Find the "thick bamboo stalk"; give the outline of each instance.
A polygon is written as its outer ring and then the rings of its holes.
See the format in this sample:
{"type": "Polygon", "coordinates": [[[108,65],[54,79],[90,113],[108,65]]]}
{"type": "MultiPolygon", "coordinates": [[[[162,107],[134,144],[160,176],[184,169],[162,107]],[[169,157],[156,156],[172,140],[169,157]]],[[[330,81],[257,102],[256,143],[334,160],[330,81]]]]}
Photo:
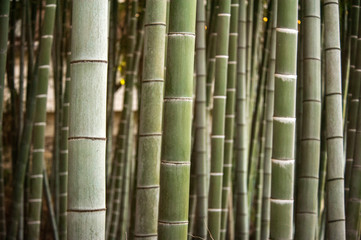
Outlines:
{"type": "Polygon", "coordinates": [[[314,239],[316,236],[318,208],[318,185],[320,157],[321,109],[321,25],[320,16],[321,10],[319,1],[303,1],[303,17],[302,21],[304,30],[303,41],[303,76],[306,76],[303,92],[303,117],[302,122],[301,157],[297,175],[297,193],[296,220],[295,239],[314,239]]]}
{"type": "Polygon", "coordinates": [[[165,91],[164,99],[163,132],[160,177],[160,193],[159,208],[158,231],[160,240],[168,239],[183,240],[187,238],[189,188],[190,166],[191,136],[192,114],[193,72],[195,38],[196,0],[172,0],[170,3],[168,38],[165,91]]]}
{"type": "Polygon", "coordinates": [[[206,50],[205,27],[205,21],[206,21],[204,1],[202,0],[197,0],[196,44],[195,64],[196,72],[196,88],[195,111],[194,122],[195,120],[195,131],[193,157],[195,169],[196,189],[196,203],[194,225],[193,235],[192,239],[202,238],[206,240],[207,234],[207,207],[208,201],[207,197],[208,193],[207,180],[207,139],[208,133],[207,129],[206,104],[206,50]]]}
{"type": "Polygon", "coordinates": [[[297,25],[298,5],[298,0],[279,0],[277,8],[276,49],[275,83],[273,129],[272,169],[272,174],[271,201],[270,205],[271,209],[270,236],[271,239],[292,239],[293,231],[293,208],[294,166],[294,155],[296,111],[295,107],[296,103],[296,87],[297,43],[298,23],[297,25]]]}
{"type": "Polygon", "coordinates": [[[105,239],[105,194],[106,180],[105,165],[106,143],[106,100],[107,56],[107,34],[98,34],[108,28],[108,3],[100,0],[74,0],[72,17],[73,21],[71,46],[72,50],[71,65],[71,84],[69,116],[69,168],[68,201],[68,239],[105,239]],[[91,18],[92,25],[88,25],[91,18]]]}
{"type": "Polygon", "coordinates": [[[246,0],[239,0],[239,7],[238,42],[237,72],[236,95],[236,131],[236,157],[236,182],[235,186],[236,198],[236,220],[235,235],[236,239],[248,239],[249,233],[249,216],[247,196],[248,189],[247,188],[247,174],[248,170],[247,145],[248,138],[247,121],[247,93],[246,64],[247,58],[246,47],[247,41],[246,37],[247,27],[246,23],[247,9],[246,0]]]}
{"type": "Polygon", "coordinates": [[[221,239],[225,239],[226,235],[228,215],[228,208],[227,206],[229,203],[228,199],[230,195],[232,185],[231,180],[232,171],[233,153],[235,110],[236,87],[237,67],[237,52],[238,30],[239,0],[231,0],[231,13],[230,22],[229,39],[229,43],[228,56],[229,54],[228,64],[226,98],[225,123],[224,159],[223,171],[222,196],[222,205],[221,228],[221,239]]]}
{"type": "Polygon", "coordinates": [[[27,234],[30,239],[39,239],[40,235],[40,231],[43,188],[43,169],[45,146],[46,109],[48,85],[50,65],[50,60],[53,38],[54,25],[56,9],[56,0],[46,0],[45,13],[43,22],[40,42],[42,51],[39,55],[39,64],[38,68],[39,76],[39,80],[37,88],[36,101],[36,105],[33,134],[32,164],[30,174],[30,190],[28,202],[29,202],[29,209],[27,225],[27,234]]]}
{"type": "Polygon", "coordinates": [[[229,35],[230,19],[230,10],[231,0],[226,0],[219,3],[219,10],[217,18],[217,35],[215,75],[215,79],[213,101],[213,117],[211,139],[211,158],[210,181],[210,185],[208,203],[208,222],[209,236],[215,239],[220,239],[221,220],[222,202],[222,187],[223,173],[224,151],[225,127],[226,94],[227,80],[228,58],[229,35]]]}
{"type": "Polygon", "coordinates": [[[3,144],[2,139],[3,133],[2,124],[3,120],[4,84],[6,68],[7,49],[8,41],[9,18],[10,0],[5,0],[0,5],[0,64],[0,235],[2,239],[5,239],[6,234],[5,209],[4,181],[3,170],[3,144]]]}
{"type": "Polygon", "coordinates": [[[161,142],[163,93],[164,73],[164,61],[166,21],[166,0],[148,0],[146,3],[144,51],[143,77],[141,85],[140,112],[138,142],[138,161],[137,178],[136,201],[135,230],[134,239],[139,239],[146,235],[151,239],[157,239],[158,204],[159,194],[159,173],[161,142]]]}
{"type": "Polygon", "coordinates": [[[343,140],[342,117],[342,101],[341,78],[341,69],[339,23],[339,9],[338,0],[325,0],[323,6],[324,13],[325,45],[325,75],[326,79],[325,90],[326,98],[327,154],[327,183],[326,187],[327,191],[327,237],[331,240],[336,239],[340,240],[345,239],[345,228],[344,191],[344,181],[343,176],[344,172],[343,163],[343,140]]]}

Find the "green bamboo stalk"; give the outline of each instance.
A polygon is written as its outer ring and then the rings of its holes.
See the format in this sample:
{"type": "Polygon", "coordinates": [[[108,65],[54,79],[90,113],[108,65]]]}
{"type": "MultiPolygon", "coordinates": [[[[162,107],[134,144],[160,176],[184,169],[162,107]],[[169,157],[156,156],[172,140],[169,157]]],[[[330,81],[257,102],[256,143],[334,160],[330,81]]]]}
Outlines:
{"type": "Polygon", "coordinates": [[[344,172],[343,163],[343,141],[342,118],[342,103],[340,50],[339,23],[339,11],[338,0],[325,0],[323,7],[325,19],[324,25],[325,33],[325,72],[326,82],[325,86],[326,106],[327,145],[327,183],[326,187],[327,191],[327,235],[328,239],[345,239],[345,228],[344,191],[344,181],[343,176],[344,172]]]}
{"type": "Polygon", "coordinates": [[[161,142],[162,120],[162,108],[164,73],[164,60],[166,24],[166,0],[148,0],[146,3],[144,52],[143,77],[141,86],[139,130],[138,139],[138,161],[137,178],[136,201],[135,230],[134,239],[139,239],[146,235],[151,239],[157,239],[158,204],[159,194],[159,173],[161,142]]]}
{"type": "Polygon", "coordinates": [[[207,208],[208,201],[207,197],[208,193],[207,189],[207,139],[208,133],[207,129],[206,106],[206,58],[205,23],[206,19],[204,1],[202,0],[197,0],[196,44],[195,64],[196,70],[196,87],[195,110],[195,114],[194,118],[195,124],[195,132],[193,154],[192,164],[195,166],[195,178],[196,182],[194,183],[196,187],[196,201],[194,225],[193,235],[192,239],[200,238],[205,239],[207,238],[207,208]]]}
{"type": "Polygon", "coordinates": [[[36,104],[33,134],[34,135],[32,155],[32,162],[30,174],[30,190],[28,202],[29,202],[29,208],[27,226],[27,234],[30,239],[39,239],[40,233],[42,203],[43,183],[43,174],[42,176],[44,158],[45,146],[46,109],[48,85],[50,65],[50,59],[53,40],[53,35],[56,7],[56,0],[46,0],[45,13],[42,27],[40,45],[41,43],[41,51],[39,55],[39,80],[37,88],[36,100],[36,104]]]}
{"type": "MultiPolygon", "coordinates": [[[[52,201],[52,198],[49,183],[46,170],[45,168],[43,170],[43,184],[45,189],[45,193],[46,201],[48,209],[49,215],[51,222],[54,240],[58,240],[60,239],[59,236],[58,228],[57,226],[55,213],[52,201]]],[[[45,163],[44,162],[44,167],[45,167],[46,167],[45,163]]]]}
{"type": "MultiPolygon", "coordinates": [[[[246,63],[247,89],[246,94],[247,92],[247,103],[248,111],[252,110],[251,101],[251,91],[252,87],[251,76],[252,53],[253,39],[253,28],[254,8],[254,0],[248,0],[247,3],[247,30],[246,34],[247,38],[247,58],[246,63]]],[[[249,117],[249,115],[247,112],[247,117],[249,117]]]]}
{"type": "MultiPolygon", "coordinates": [[[[360,199],[361,201],[361,190],[360,186],[361,174],[361,149],[358,147],[355,148],[354,159],[351,173],[350,182],[350,188],[348,202],[346,209],[346,238],[352,240],[360,239],[359,238],[360,231],[359,227],[359,223],[360,219],[359,216],[361,208],[360,199]]],[[[361,142],[361,105],[359,105],[358,113],[357,128],[355,139],[355,146],[360,146],[361,142]]]]}
{"type": "Polygon", "coordinates": [[[3,144],[2,140],[3,132],[2,126],[3,119],[4,85],[6,66],[7,50],[8,40],[9,18],[10,0],[6,0],[0,4],[0,64],[0,235],[2,239],[5,239],[6,234],[5,209],[4,181],[3,170],[3,144]]]}
{"type": "Polygon", "coordinates": [[[69,110],[70,102],[69,104],[70,84],[70,62],[71,54],[72,53],[68,52],[67,57],[67,69],[64,94],[62,104],[63,102],[62,111],[62,116],[60,144],[60,153],[59,176],[60,185],[59,194],[59,236],[61,240],[67,239],[67,205],[68,196],[67,198],[68,190],[68,147],[69,125],[69,110]]]}
{"type": "Polygon", "coordinates": [[[293,234],[293,204],[294,170],[295,119],[296,91],[297,42],[298,24],[297,25],[298,5],[298,0],[279,0],[277,8],[276,49],[275,83],[273,129],[272,169],[271,203],[270,234],[270,239],[291,239],[293,234]]]}
{"type": "Polygon", "coordinates": [[[29,153],[33,127],[33,123],[35,115],[36,98],[36,94],[38,78],[38,59],[33,67],[33,61],[34,57],[33,52],[32,28],[30,28],[31,22],[31,11],[28,0],[26,1],[27,17],[27,24],[28,32],[27,30],[28,55],[29,53],[28,64],[29,67],[28,72],[28,81],[26,103],[25,121],[23,130],[20,139],[18,159],[17,158],[16,167],[17,171],[14,172],[13,181],[12,204],[11,203],[10,216],[11,216],[6,237],[7,240],[15,240],[17,237],[21,212],[22,206],[24,188],[24,184],[28,162],[29,153]]]}
{"type": "Polygon", "coordinates": [[[209,236],[215,239],[220,239],[221,220],[222,202],[222,187],[223,173],[224,151],[225,127],[226,95],[227,80],[228,58],[229,35],[230,21],[230,10],[231,0],[219,1],[219,10],[217,18],[217,35],[215,75],[215,80],[213,100],[213,117],[211,141],[211,159],[210,180],[210,184],[208,204],[208,222],[209,236]]]}
{"type": "Polygon", "coordinates": [[[348,105],[349,105],[348,110],[347,135],[346,155],[345,178],[345,203],[347,207],[348,202],[348,198],[350,182],[352,170],[353,162],[353,156],[356,150],[355,140],[358,117],[357,113],[358,109],[360,94],[360,83],[361,75],[358,70],[361,69],[361,57],[358,55],[361,51],[361,39],[359,39],[361,36],[361,18],[358,18],[358,14],[353,21],[357,21],[359,24],[352,24],[358,26],[358,32],[352,29],[353,33],[357,34],[359,38],[355,38],[353,34],[351,40],[353,44],[354,42],[353,49],[350,59],[350,83],[348,105]]]}
{"type": "Polygon", "coordinates": [[[222,201],[221,230],[221,239],[225,239],[226,235],[228,215],[228,198],[230,195],[232,183],[231,181],[233,154],[234,128],[235,110],[236,87],[237,65],[237,52],[238,30],[238,23],[239,5],[238,0],[231,0],[231,11],[229,37],[229,47],[228,52],[229,58],[228,62],[226,98],[225,123],[224,157],[223,171],[222,196],[222,201]]]}
{"type": "Polygon", "coordinates": [[[301,157],[297,175],[297,195],[295,239],[314,239],[318,223],[317,219],[318,211],[318,185],[320,158],[320,144],[321,122],[321,41],[320,1],[307,1],[303,1],[303,15],[302,22],[304,30],[303,41],[303,75],[306,76],[303,93],[303,117],[302,122],[301,157]]]}
{"type": "Polygon", "coordinates": [[[239,3],[238,46],[237,69],[236,98],[236,153],[236,190],[237,202],[235,236],[238,239],[248,239],[249,233],[249,217],[247,194],[248,193],[247,184],[248,160],[247,155],[248,135],[246,114],[247,110],[247,87],[246,64],[247,59],[246,46],[247,41],[246,38],[247,26],[246,22],[247,10],[246,0],[240,0],[239,3]]]}
{"type": "MultiPolygon", "coordinates": [[[[256,224],[255,225],[255,238],[256,240],[260,240],[261,239],[262,229],[262,211],[263,197],[264,169],[264,156],[265,152],[266,124],[266,104],[263,104],[261,128],[260,132],[261,132],[260,148],[259,152],[260,150],[258,165],[257,183],[256,187],[257,191],[256,208],[255,219],[256,224]]],[[[262,89],[262,93],[264,94],[267,92],[263,90],[262,89]]],[[[265,89],[264,87],[261,88],[265,89]]]]}
{"type": "Polygon", "coordinates": [[[72,36],[71,47],[72,51],[71,64],[71,83],[69,116],[69,156],[68,213],[68,239],[105,239],[105,199],[106,177],[105,161],[106,147],[106,89],[107,67],[107,34],[97,34],[108,27],[108,2],[97,0],[84,1],[74,0],[72,16],[72,36]],[[90,17],[92,24],[88,25],[90,17]]]}
{"type": "Polygon", "coordinates": [[[183,240],[187,238],[189,188],[191,141],[192,111],[193,77],[193,71],[195,38],[196,0],[173,0],[170,2],[169,19],[169,27],[167,53],[166,76],[164,100],[163,131],[160,176],[160,193],[159,208],[158,231],[160,240],[168,239],[183,240]]]}

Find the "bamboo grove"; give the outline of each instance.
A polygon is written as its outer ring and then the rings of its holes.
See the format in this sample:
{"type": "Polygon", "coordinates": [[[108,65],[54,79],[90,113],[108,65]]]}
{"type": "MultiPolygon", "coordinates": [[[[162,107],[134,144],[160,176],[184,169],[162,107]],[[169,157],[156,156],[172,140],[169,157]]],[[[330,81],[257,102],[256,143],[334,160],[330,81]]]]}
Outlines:
{"type": "Polygon", "coordinates": [[[130,239],[169,240],[201,239],[224,240],[244,239],[267,240],[301,239],[358,240],[361,235],[361,0],[356,0],[105,0],[0,0],[0,239],[12,240],[69,239],[126,240],[130,239]]]}

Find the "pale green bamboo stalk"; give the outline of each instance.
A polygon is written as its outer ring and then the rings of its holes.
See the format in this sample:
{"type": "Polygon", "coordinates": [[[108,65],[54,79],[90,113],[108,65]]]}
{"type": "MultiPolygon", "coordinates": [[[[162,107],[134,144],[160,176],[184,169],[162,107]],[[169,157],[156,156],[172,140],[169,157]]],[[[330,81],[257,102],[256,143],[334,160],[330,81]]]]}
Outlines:
{"type": "Polygon", "coordinates": [[[220,239],[221,220],[222,202],[222,187],[223,173],[224,151],[225,127],[226,94],[227,80],[228,58],[229,35],[230,21],[230,9],[231,1],[229,0],[219,1],[219,10],[217,18],[217,35],[215,75],[215,80],[213,100],[213,116],[211,142],[211,158],[210,181],[210,185],[208,203],[208,222],[209,236],[215,239],[220,239]]]}
{"type": "Polygon", "coordinates": [[[71,86],[69,116],[69,168],[68,201],[68,239],[105,239],[105,199],[106,177],[105,161],[106,147],[106,107],[107,49],[107,34],[97,34],[108,28],[108,3],[100,0],[91,0],[87,1],[73,0],[72,29],[71,86]],[[90,17],[92,24],[88,25],[90,17]]]}
{"type": "Polygon", "coordinates": [[[166,31],[166,0],[148,0],[146,4],[144,52],[143,77],[141,87],[139,131],[138,150],[138,161],[137,178],[135,228],[134,238],[137,239],[147,236],[151,239],[157,239],[158,204],[159,194],[159,171],[161,143],[163,94],[164,72],[165,35],[166,31]]]}
{"type": "Polygon", "coordinates": [[[43,178],[43,183],[45,190],[45,194],[47,206],[51,223],[52,227],[52,231],[54,239],[54,240],[58,240],[60,239],[59,236],[58,228],[57,226],[55,213],[52,201],[52,198],[49,183],[46,170],[46,168],[45,170],[46,165],[44,161],[43,178]]]}
{"type": "Polygon", "coordinates": [[[343,146],[342,111],[341,68],[339,26],[339,9],[338,0],[325,0],[323,4],[324,17],[325,43],[325,92],[326,104],[327,148],[327,183],[326,187],[327,191],[327,237],[331,240],[336,239],[340,240],[345,239],[345,228],[344,191],[344,187],[343,146]]]}
{"type": "Polygon", "coordinates": [[[5,205],[4,185],[3,164],[3,140],[2,142],[3,130],[2,126],[3,124],[3,117],[4,87],[6,67],[7,51],[8,40],[9,18],[10,0],[4,0],[0,5],[0,49],[0,235],[2,239],[5,239],[6,233],[5,205]]]}
{"type": "Polygon", "coordinates": [[[229,36],[228,63],[227,80],[226,99],[225,122],[224,158],[223,171],[222,195],[222,199],[221,230],[221,239],[225,239],[226,235],[228,218],[228,206],[229,202],[228,199],[230,195],[232,185],[231,180],[232,171],[233,153],[235,110],[236,87],[237,65],[237,52],[238,30],[239,0],[231,0],[231,11],[229,36]]]}
{"type": "Polygon", "coordinates": [[[321,22],[320,18],[321,10],[319,1],[307,0],[303,2],[303,15],[302,22],[304,30],[303,39],[303,75],[306,76],[303,92],[303,107],[302,134],[300,150],[302,152],[300,162],[297,171],[297,194],[295,239],[314,239],[316,236],[318,208],[318,187],[320,156],[321,111],[321,22]]]}
{"type": "Polygon", "coordinates": [[[279,0],[277,8],[276,49],[275,88],[273,127],[272,171],[271,203],[270,234],[270,239],[292,239],[293,231],[293,208],[294,166],[294,157],[296,110],[296,87],[297,43],[298,23],[297,25],[298,5],[298,0],[279,0]]]}
{"type": "Polygon", "coordinates": [[[238,45],[237,70],[236,97],[236,147],[236,201],[236,220],[235,235],[236,239],[248,239],[249,233],[249,216],[247,196],[248,191],[247,186],[248,158],[247,157],[248,136],[247,123],[247,86],[246,63],[247,59],[246,46],[247,42],[246,38],[247,26],[246,22],[247,10],[246,0],[240,0],[239,4],[238,45]]]}
{"type": "Polygon", "coordinates": [[[162,152],[161,157],[160,180],[160,191],[158,229],[159,239],[162,240],[168,239],[183,240],[187,238],[190,165],[191,141],[192,111],[193,77],[193,71],[195,39],[196,0],[172,0],[170,3],[167,55],[165,91],[164,102],[162,152]]]}
{"type": "Polygon", "coordinates": [[[39,239],[40,235],[40,231],[43,187],[43,164],[44,160],[45,144],[46,111],[47,96],[49,75],[51,50],[52,49],[54,25],[56,9],[56,0],[46,0],[45,13],[41,33],[41,38],[40,42],[42,51],[39,55],[39,64],[38,68],[39,76],[39,80],[37,88],[36,105],[33,134],[32,164],[30,174],[30,190],[28,202],[29,202],[29,209],[27,225],[27,235],[29,239],[39,239]]]}
{"type": "Polygon", "coordinates": [[[206,240],[207,234],[207,207],[208,201],[207,197],[208,193],[207,180],[207,139],[208,133],[207,129],[206,104],[206,52],[205,25],[206,19],[204,1],[202,0],[197,0],[196,45],[195,63],[196,71],[196,87],[195,110],[195,114],[194,118],[195,124],[195,134],[193,154],[194,154],[194,162],[191,163],[195,165],[196,181],[196,203],[194,225],[193,235],[192,239],[202,238],[206,240]]]}

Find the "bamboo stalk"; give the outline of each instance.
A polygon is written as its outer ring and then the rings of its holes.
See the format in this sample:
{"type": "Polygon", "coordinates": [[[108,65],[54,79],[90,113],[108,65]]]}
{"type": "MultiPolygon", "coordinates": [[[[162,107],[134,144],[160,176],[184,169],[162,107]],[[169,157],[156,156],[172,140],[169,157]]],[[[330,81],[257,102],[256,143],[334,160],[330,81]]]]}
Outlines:
{"type": "Polygon", "coordinates": [[[5,203],[4,186],[3,163],[3,140],[2,142],[3,134],[3,127],[2,129],[3,121],[3,116],[4,88],[5,88],[4,84],[6,68],[7,50],[8,40],[9,18],[10,0],[6,0],[0,4],[0,48],[0,210],[0,235],[3,240],[6,235],[5,203]]]}
{"type": "Polygon", "coordinates": [[[318,185],[320,158],[321,108],[321,41],[320,2],[308,1],[304,1],[303,4],[304,9],[302,22],[304,27],[303,44],[303,75],[306,76],[303,93],[303,111],[301,149],[302,152],[297,177],[297,194],[296,217],[296,224],[295,235],[296,239],[314,239],[316,236],[318,208],[318,185]]]}
{"type": "Polygon", "coordinates": [[[293,204],[294,170],[295,119],[296,91],[296,85],[297,43],[298,23],[297,25],[298,5],[298,0],[279,0],[277,8],[276,49],[275,83],[273,129],[272,169],[271,203],[270,234],[270,239],[291,239],[293,234],[293,204]]]}
{"type": "Polygon", "coordinates": [[[159,209],[158,232],[160,240],[169,239],[182,240],[187,238],[189,188],[190,166],[192,112],[193,74],[195,38],[196,0],[173,0],[170,2],[167,56],[167,64],[164,101],[162,152],[161,156],[160,179],[160,192],[159,209]]]}
{"type": "Polygon", "coordinates": [[[222,193],[222,204],[221,227],[221,239],[225,239],[226,235],[228,215],[228,208],[227,206],[229,203],[228,199],[230,195],[232,185],[231,182],[233,155],[234,128],[235,114],[236,83],[237,69],[237,52],[238,30],[238,23],[239,5],[238,0],[231,0],[231,11],[229,37],[229,47],[228,51],[229,59],[228,63],[227,80],[226,99],[225,122],[225,132],[224,151],[224,155],[222,193]]]}
{"type": "Polygon", "coordinates": [[[247,85],[246,64],[247,58],[246,47],[247,41],[246,37],[247,27],[246,23],[247,9],[246,0],[240,0],[239,3],[238,48],[237,71],[236,96],[236,138],[236,196],[237,202],[235,235],[236,239],[248,239],[249,235],[249,215],[247,195],[248,191],[247,186],[248,158],[247,157],[248,135],[247,124],[247,85]]]}
{"type": "Polygon", "coordinates": [[[344,191],[344,182],[343,175],[344,171],[343,164],[343,142],[342,119],[342,103],[340,50],[339,25],[339,11],[338,0],[325,0],[323,4],[324,15],[325,43],[325,72],[326,82],[325,86],[326,106],[327,146],[327,183],[326,187],[327,191],[327,234],[328,239],[345,239],[345,228],[344,191]]]}
{"type": "Polygon", "coordinates": [[[135,230],[134,239],[139,239],[145,235],[152,239],[157,237],[158,206],[159,192],[159,172],[161,143],[162,117],[163,82],[164,84],[164,57],[165,45],[166,0],[156,1],[158,0],[148,0],[146,3],[144,54],[143,77],[141,86],[140,111],[138,142],[138,161],[137,178],[136,201],[135,230]]]}
{"type": "Polygon", "coordinates": [[[72,17],[73,21],[71,46],[72,50],[71,65],[71,84],[69,117],[69,156],[68,213],[68,239],[105,239],[105,199],[106,177],[105,161],[106,147],[106,88],[107,66],[107,34],[97,34],[107,28],[108,2],[97,0],[84,1],[74,0],[72,17]],[[88,25],[89,17],[93,23],[88,25]]]}
{"type": "Polygon", "coordinates": [[[39,76],[36,98],[36,104],[33,134],[34,138],[33,142],[31,171],[30,176],[30,190],[28,202],[29,202],[29,209],[27,225],[27,234],[30,239],[39,239],[40,233],[42,203],[43,183],[43,177],[42,173],[43,169],[45,146],[46,109],[50,62],[51,51],[53,40],[53,35],[56,7],[56,0],[46,0],[45,13],[42,28],[40,44],[41,44],[41,51],[39,55],[39,64],[38,68],[39,76]]]}

